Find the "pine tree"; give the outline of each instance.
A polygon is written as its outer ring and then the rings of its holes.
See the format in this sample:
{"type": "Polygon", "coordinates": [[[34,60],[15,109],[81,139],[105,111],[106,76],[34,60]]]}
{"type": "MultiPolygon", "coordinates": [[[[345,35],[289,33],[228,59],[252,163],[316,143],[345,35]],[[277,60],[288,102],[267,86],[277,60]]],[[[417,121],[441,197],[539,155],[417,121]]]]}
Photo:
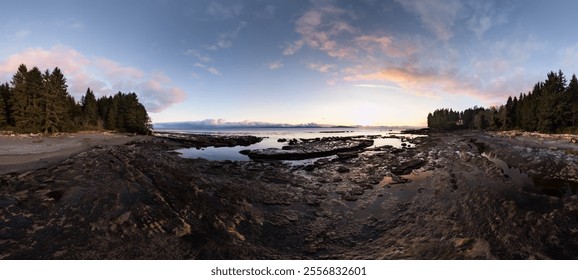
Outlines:
{"type": "Polygon", "coordinates": [[[56,67],[51,74],[47,69],[43,77],[44,79],[44,92],[43,96],[44,100],[43,116],[42,121],[42,128],[44,133],[51,133],[68,130],[72,128],[70,123],[71,117],[68,99],[70,96],[67,91],[66,79],[58,67],[56,67]]]}
{"type": "Polygon", "coordinates": [[[568,85],[567,89],[567,93],[569,97],[569,117],[570,115],[569,125],[571,125],[574,130],[576,130],[576,126],[578,123],[578,79],[577,79],[575,74],[574,74],[571,79],[568,85]]]}
{"type": "Polygon", "coordinates": [[[105,125],[105,128],[111,130],[116,130],[117,128],[117,124],[120,123],[118,119],[118,98],[113,98],[111,97],[109,102],[108,103],[108,107],[105,125]]]}
{"type": "Polygon", "coordinates": [[[11,82],[12,88],[11,102],[13,106],[13,121],[14,126],[19,127],[23,124],[25,124],[26,112],[28,105],[28,99],[29,97],[27,93],[27,74],[28,70],[25,64],[21,64],[18,69],[16,73],[14,74],[11,82]]]}
{"type": "Polygon", "coordinates": [[[80,105],[67,91],[66,78],[57,66],[51,73],[48,69],[43,73],[36,67],[29,69],[22,63],[12,78],[11,84],[0,84],[0,128],[8,127],[20,132],[41,132],[48,133],[76,131],[82,128],[93,129],[97,126],[120,131],[144,134],[149,133],[151,128],[150,119],[144,107],[138,100],[136,93],[125,94],[120,92],[112,97],[102,97],[97,100],[92,91],[89,87],[80,105]]]}
{"type": "Polygon", "coordinates": [[[10,90],[8,86],[9,85],[3,84],[1,85],[0,86],[0,129],[6,128],[9,124],[9,113],[8,102],[9,92],[10,90]]]}
{"type": "Polygon", "coordinates": [[[88,88],[86,94],[82,97],[81,102],[83,114],[83,120],[84,126],[89,126],[93,127],[98,125],[99,122],[99,118],[97,101],[93,92],[90,88],[88,88]]]}
{"type": "Polygon", "coordinates": [[[43,76],[41,71],[37,67],[33,67],[27,74],[27,93],[29,96],[28,102],[29,101],[28,107],[26,110],[26,125],[22,126],[26,131],[35,132],[41,131],[43,119],[43,109],[45,105],[43,76]]]}

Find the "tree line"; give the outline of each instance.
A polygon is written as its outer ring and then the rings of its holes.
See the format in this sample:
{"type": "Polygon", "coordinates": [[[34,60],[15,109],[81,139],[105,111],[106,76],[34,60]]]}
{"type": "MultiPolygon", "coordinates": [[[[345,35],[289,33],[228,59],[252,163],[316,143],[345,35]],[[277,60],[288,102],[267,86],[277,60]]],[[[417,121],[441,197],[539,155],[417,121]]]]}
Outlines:
{"type": "Polygon", "coordinates": [[[139,102],[136,94],[119,92],[113,96],[103,96],[97,99],[93,91],[89,87],[78,103],[68,92],[68,88],[65,77],[59,68],[55,67],[52,71],[46,70],[42,73],[36,66],[29,70],[26,65],[21,64],[9,83],[0,84],[0,130],[8,130],[21,133],[43,133],[48,134],[60,132],[75,132],[81,130],[111,130],[130,133],[149,134],[151,127],[151,122],[144,106],[139,102]]]}
{"type": "Polygon", "coordinates": [[[578,80],[574,74],[568,83],[562,71],[548,73],[545,81],[536,83],[531,91],[527,93],[522,93],[518,96],[508,98],[506,104],[496,107],[485,108],[481,107],[474,107],[461,112],[450,109],[439,109],[427,115],[428,128],[439,129],[467,129],[490,130],[508,130],[517,129],[527,131],[537,131],[547,133],[578,133],[578,80]]]}

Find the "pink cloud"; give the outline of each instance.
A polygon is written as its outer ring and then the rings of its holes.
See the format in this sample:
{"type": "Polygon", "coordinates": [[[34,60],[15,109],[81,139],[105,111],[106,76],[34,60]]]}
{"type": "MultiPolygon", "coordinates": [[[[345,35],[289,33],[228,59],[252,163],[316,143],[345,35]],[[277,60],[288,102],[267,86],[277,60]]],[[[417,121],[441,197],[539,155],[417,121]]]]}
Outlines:
{"type": "Polygon", "coordinates": [[[331,69],[335,68],[335,65],[331,64],[315,63],[309,63],[308,65],[307,63],[307,68],[323,73],[328,73],[331,69]]]}
{"type": "Polygon", "coordinates": [[[293,42],[288,44],[284,50],[284,55],[290,55],[294,54],[304,46],[307,46],[313,49],[317,49],[324,52],[331,57],[342,59],[355,56],[357,52],[355,48],[339,44],[336,39],[337,36],[343,34],[352,34],[358,32],[358,30],[340,17],[347,15],[352,16],[347,11],[330,4],[317,4],[317,6],[306,12],[299,18],[295,21],[295,31],[302,36],[293,42]]]}
{"type": "Polygon", "coordinates": [[[137,68],[123,65],[115,61],[104,58],[89,58],[78,51],[66,46],[56,46],[51,49],[35,48],[26,49],[10,56],[5,60],[0,62],[0,78],[9,82],[20,64],[25,64],[29,67],[37,67],[43,71],[47,69],[51,70],[58,66],[67,78],[68,92],[78,100],[84,94],[89,86],[98,96],[115,94],[119,91],[126,92],[134,92],[138,94],[140,100],[150,112],[160,112],[173,105],[185,101],[186,93],[181,89],[171,85],[170,79],[161,73],[147,73],[137,68]]]}
{"type": "Polygon", "coordinates": [[[104,58],[98,58],[94,59],[94,63],[97,69],[101,70],[103,75],[107,77],[122,76],[131,79],[141,79],[144,77],[144,73],[140,70],[133,67],[129,67],[121,65],[114,61],[104,58]]]}

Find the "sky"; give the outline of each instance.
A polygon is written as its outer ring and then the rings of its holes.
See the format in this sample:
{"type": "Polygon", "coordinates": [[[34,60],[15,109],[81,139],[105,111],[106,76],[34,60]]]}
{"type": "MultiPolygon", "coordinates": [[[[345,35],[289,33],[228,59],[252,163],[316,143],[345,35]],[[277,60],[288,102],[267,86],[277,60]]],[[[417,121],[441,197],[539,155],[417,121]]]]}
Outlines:
{"type": "Polygon", "coordinates": [[[0,13],[0,82],[9,82],[21,63],[43,70],[59,67],[67,77],[69,93],[79,100],[89,86],[97,97],[121,92],[136,92],[154,122],[202,121],[210,123],[233,122],[260,122],[298,124],[312,123],[342,125],[425,126],[427,114],[438,108],[466,109],[477,105],[487,107],[505,103],[507,97],[530,91],[535,83],[545,80],[547,72],[561,70],[569,77],[578,71],[577,1],[469,0],[267,0],[101,0],[97,1],[67,0],[38,1],[20,0],[3,3],[0,13]]]}

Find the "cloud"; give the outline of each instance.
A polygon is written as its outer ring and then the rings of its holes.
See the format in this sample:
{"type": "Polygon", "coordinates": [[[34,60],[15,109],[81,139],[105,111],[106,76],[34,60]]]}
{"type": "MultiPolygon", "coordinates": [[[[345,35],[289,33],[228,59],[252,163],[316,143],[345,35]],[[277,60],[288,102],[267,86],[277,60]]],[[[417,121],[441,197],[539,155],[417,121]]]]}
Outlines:
{"type": "Polygon", "coordinates": [[[206,64],[199,63],[195,63],[194,66],[205,70],[210,73],[217,76],[221,76],[222,75],[218,69],[214,67],[205,65],[206,64]]]}
{"type": "Polygon", "coordinates": [[[476,56],[470,57],[466,60],[460,60],[462,54],[445,44],[441,47],[426,41],[413,41],[414,51],[409,55],[405,55],[399,58],[382,60],[380,66],[368,59],[359,64],[341,70],[341,81],[359,84],[392,84],[401,88],[406,92],[417,96],[436,97],[451,95],[464,95],[474,97],[487,105],[503,103],[507,97],[529,90],[538,78],[522,66],[531,58],[534,52],[541,49],[542,45],[530,36],[524,40],[509,40],[482,44],[475,49],[476,56]]]}
{"type": "MultiPolygon", "coordinates": [[[[452,0],[446,1],[437,0],[423,1],[395,0],[401,7],[416,16],[404,19],[410,22],[419,21],[427,32],[399,33],[388,33],[389,28],[368,29],[362,14],[358,16],[355,12],[374,7],[375,3],[358,3],[362,5],[367,4],[363,9],[345,10],[334,1],[329,0],[323,1],[312,1],[312,6],[294,20],[294,29],[299,37],[283,46],[283,55],[290,56],[307,49],[324,53],[326,57],[325,62],[311,61],[303,62],[307,68],[327,74],[329,86],[341,83],[361,87],[384,88],[397,88],[406,93],[431,98],[453,95],[464,95],[472,97],[485,104],[501,102],[509,95],[514,95],[531,87],[529,71],[522,67],[540,46],[531,36],[528,40],[505,39],[497,42],[475,40],[475,44],[469,45],[467,49],[453,44],[454,32],[461,31],[469,32],[470,36],[482,37],[488,30],[506,21],[502,11],[496,8],[494,3],[452,0]],[[431,40],[432,35],[439,40],[431,40]]],[[[570,48],[562,56],[572,58],[574,53],[570,48]]]]}
{"type": "Polygon", "coordinates": [[[384,55],[390,57],[408,57],[412,55],[417,52],[416,46],[420,42],[413,42],[407,39],[403,40],[397,39],[392,36],[360,35],[353,39],[353,42],[356,44],[357,48],[364,51],[366,55],[384,55]]]}
{"type": "Polygon", "coordinates": [[[207,14],[214,17],[221,19],[229,19],[237,16],[241,14],[243,10],[243,6],[239,3],[230,4],[228,1],[227,4],[223,4],[222,1],[211,1],[208,6],[206,10],[207,14]]]}
{"type": "Polygon", "coordinates": [[[145,74],[139,69],[132,67],[123,66],[117,62],[104,58],[97,58],[92,60],[98,70],[99,69],[105,77],[112,77],[117,76],[132,80],[140,80],[144,78],[145,74]]]}
{"type": "Polygon", "coordinates": [[[81,22],[81,21],[74,19],[67,19],[65,20],[64,20],[57,22],[57,26],[67,29],[81,31],[85,29],[84,23],[81,22]]]}
{"type": "Polygon", "coordinates": [[[493,27],[500,24],[507,22],[506,16],[497,9],[492,1],[472,1],[467,3],[467,7],[469,11],[468,16],[467,25],[470,30],[475,34],[478,39],[481,39],[486,32],[493,27]]]}
{"type": "Polygon", "coordinates": [[[209,56],[205,55],[198,51],[194,49],[189,49],[184,52],[184,55],[191,56],[197,59],[201,62],[206,63],[211,62],[212,60],[209,56]]]}
{"type": "Polygon", "coordinates": [[[240,22],[236,29],[232,31],[224,33],[220,33],[218,36],[218,39],[216,43],[211,45],[206,45],[205,48],[209,50],[217,50],[221,49],[230,48],[232,45],[232,41],[237,38],[241,30],[247,26],[247,22],[243,21],[241,22],[240,22]]]}
{"type": "Polygon", "coordinates": [[[25,64],[29,67],[37,66],[42,72],[46,69],[52,70],[56,67],[60,68],[66,77],[69,92],[78,101],[89,86],[98,96],[115,94],[119,91],[137,93],[141,102],[151,112],[160,112],[172,106],[185,100],[187,94],[179,88],[171,85],[171,80],[161,73],[147,73],[134,67],[125,66],[112,60],[104,58],[89,58],[78,51],[66,46],[56,46],[51,49],[35,48],[30,48],[11,55],[5,60],[0,62],[0,78],[9,81],[21,63],[25,64]]]}
{"type": "Polygon", "coordinates": [[[270,70],[276,70],[282,68],[284,66],[281,61],[282,60],[276,60],[276,61],[268,63],[267,66],[270,70]]]}
{"type": "Polygon", "coordinates": [[[398,90],[401,88],[399,87],[390,85],[378,84],[356,84],[358,85],[353,85],[357,87],[371,88],[382,89],[394,90],[398,90]]]}
{"type": "Polygon", "coordinates": [[[287,43],[285,49],[284,47],[283,54],[286,55],[292,55],[299,51],[304,45],[305,44],[304,41],[300,40],[298,40],[296,41],[291,43],[287,43]]]}
{"type": "MultiPolygon", "coordinates": [[[[217,76],[221,76],[221,75],[220,71],[216,68],[206,64],[211,62],[212,60],[211,58],[194,49],[190,49],[184,52],[185,56],[190,56],[195,58],[199,61],[193,65],[196,66],[194,67],[200,68],[212,74],[217,76]]],[[[193,73],[193,77],[197,78],[199,76],[195,73],[193,73]]]]}
{"type": "Polygon", "coordinates": [[[259,19],[270,19],[274,17],[277,7],[273,5],[269,4],[268,3],[265,7],[260,10],[257,10],[255,13],[256,18],[259,19]]]}
{"type": "MultiPolygon", "coordinates": [[[[387,82],[392,83],[412,94],[419,96],[435,97],[439,93],[438,89],[445,90],[452,90],[455,86],[454,80],[448,74],[439,74],[432,71],[424,71],[420,69],[390,68],[375,72],[362,73],[344,77],[344,81],[355,82],[368,82],[387,82]]],[[[461,90],[465,90],[463,87],[461,90]]]]}
{"type": "Polygon", "coordinates": [[[431,30],[439,40],[447,41],[453,37],[453,33],[452,29],[462,5],[459,0],[433,0],[425,1],[403,0],[395,0],[406,10],[419,16],[425,28],[431,30]]]}
{"type": "Polygon", "coordinates": [[[308,65],[307,63],[307,68],[323,73],[327,73],[334,68],[335,68],[335,65],[333,64],[314,63],[313,63],[309,63],[308,65]]]}
{"type": "Polygon", "coordinates": [[[337,37],[343,34],[349,34],[357,32],[357,29],[350,25],[346,20],[354,17],[351,13],[334,5],[329,2],[323,2],[319,1],[314,3],[316,6],[309,10],[296,20],[295,25],[295,30],[301,37],[293,42],[287,44],[283,52],[286,55],[292,55],[305,46],[325,52],[328,56],[342,59],[356,55],[355,48],[337,43],[337,37]]]}

